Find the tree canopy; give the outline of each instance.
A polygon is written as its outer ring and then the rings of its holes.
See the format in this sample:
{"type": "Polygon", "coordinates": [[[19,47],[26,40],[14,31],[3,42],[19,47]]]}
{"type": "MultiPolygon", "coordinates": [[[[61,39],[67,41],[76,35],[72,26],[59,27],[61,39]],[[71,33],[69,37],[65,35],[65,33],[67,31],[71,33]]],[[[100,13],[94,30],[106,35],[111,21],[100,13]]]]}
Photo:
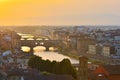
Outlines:
{"type": "Polygon", "coordinates": [[[75,78],[77,78],[76,71],[71,64],[69,60],[70,59],[64,59],[60,62],[52,61],[52,62],[49,60],[44,60],[40,57],[33,55],[35,56],[32,56],[28,62],[28,66],[30,66],[32,68],[39,69],[37,70],[49,72],[55,74],[64,74],[71,75],[75,78]]]}

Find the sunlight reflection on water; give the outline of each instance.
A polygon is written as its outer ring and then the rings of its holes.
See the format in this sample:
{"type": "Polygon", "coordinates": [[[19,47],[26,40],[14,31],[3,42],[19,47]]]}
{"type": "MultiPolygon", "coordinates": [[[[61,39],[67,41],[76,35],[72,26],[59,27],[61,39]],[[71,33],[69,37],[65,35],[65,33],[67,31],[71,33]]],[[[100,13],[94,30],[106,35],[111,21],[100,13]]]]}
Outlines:
{"type": "Polygon", "coordinates": [[[56,60],[57,61],[61,61],[65,58],[68,58],[69,59],[71,63],[79,63],[78,60],[73,59],[67,56],[65,56],[61,54],[60,54],[57,52],[38,52],[33,54],[41,57],[46,60],[47,59],[49,59],[51,61],[56,60]]]}
{"type": "MultiPolygon", "coordinates": [[[[34,55],[41,57],[46,60],[46,59],[49,59],[51,61],[55,60],[55,61],[58,61],[58,62],[61,61],[66,58],[69,59],[72,64],[76,64],[77,63],[78,64],[79,63],[78,60],[75,59],[73,59],[67,56],[60,54],[58,52],[53,52],[53,50],[51,49],[51,51],[48,51],[47,52],[45,51],[46,48],[42,46],[37,46],[37,47],[34,47],[34,55]]],[[[26,47],[24,46],[22,48],[23,51],[28,51],[29,50],[29,47],[26,47]]],[[[52,47],[51,48],[52,48],[52,47]]]]}

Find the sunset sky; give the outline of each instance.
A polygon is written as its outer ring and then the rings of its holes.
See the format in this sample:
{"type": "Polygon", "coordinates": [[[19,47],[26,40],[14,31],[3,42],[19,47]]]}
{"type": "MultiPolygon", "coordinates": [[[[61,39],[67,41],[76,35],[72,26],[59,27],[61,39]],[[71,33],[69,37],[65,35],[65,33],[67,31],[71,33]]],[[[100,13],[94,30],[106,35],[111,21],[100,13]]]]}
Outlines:
{"type": "Polygon", "coordinates": [[[3,25],[120,25],[120,0],[0,0],[0,23],[1,27],[3,25]]]}

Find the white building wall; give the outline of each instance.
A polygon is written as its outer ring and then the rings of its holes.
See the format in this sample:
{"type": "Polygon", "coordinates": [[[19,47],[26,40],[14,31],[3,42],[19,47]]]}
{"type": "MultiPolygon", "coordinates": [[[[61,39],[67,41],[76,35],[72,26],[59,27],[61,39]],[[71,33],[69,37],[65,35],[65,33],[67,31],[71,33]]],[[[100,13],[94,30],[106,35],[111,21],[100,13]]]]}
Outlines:
{"type": "Polygon", "coordinates": [[[115,46],[116,54],[116,55],[120,55],[120,46],[115,46]]]}
{"type": "Polygon", "coordinates": [[[89,45],[89,51],[87,51],[91,54],[96,54],[96,46],[94,45],[89,45]]]}
{"type": "Polygon", "coordinates": [[[105,47],[104,45],[102,52],[103,56],[110,56],[110,47],[105,47]]]}
{"type": "Polygon", "coordinates": [[[115,36],[114,39],[118,41],[120,40],[120,36],[115,36]]]}

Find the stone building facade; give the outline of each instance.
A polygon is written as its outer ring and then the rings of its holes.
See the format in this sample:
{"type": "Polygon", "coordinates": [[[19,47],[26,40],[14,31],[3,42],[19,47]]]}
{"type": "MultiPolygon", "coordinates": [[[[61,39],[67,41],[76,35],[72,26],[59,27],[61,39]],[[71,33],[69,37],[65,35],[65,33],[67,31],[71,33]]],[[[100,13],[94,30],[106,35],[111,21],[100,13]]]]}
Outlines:
{"type": "Polygon", "coordinates": [[[80,53],[86,53],[88,51],[89,45],[95,45],[96,43],[97,42],[93,39],[88,38],[90,37],[85,38],[81,38],[81,37],[77,39],[77,51],[80,53]]]}
{"type": "Polygon", "coordinates": [[[20,41],[21,38],[16,32],[12,31],[1,31],[0,34],[0,46],[1,50],[5,51],[3,50],[9,50],[20,49],[21,45],[21,39],[20,41]]]}

